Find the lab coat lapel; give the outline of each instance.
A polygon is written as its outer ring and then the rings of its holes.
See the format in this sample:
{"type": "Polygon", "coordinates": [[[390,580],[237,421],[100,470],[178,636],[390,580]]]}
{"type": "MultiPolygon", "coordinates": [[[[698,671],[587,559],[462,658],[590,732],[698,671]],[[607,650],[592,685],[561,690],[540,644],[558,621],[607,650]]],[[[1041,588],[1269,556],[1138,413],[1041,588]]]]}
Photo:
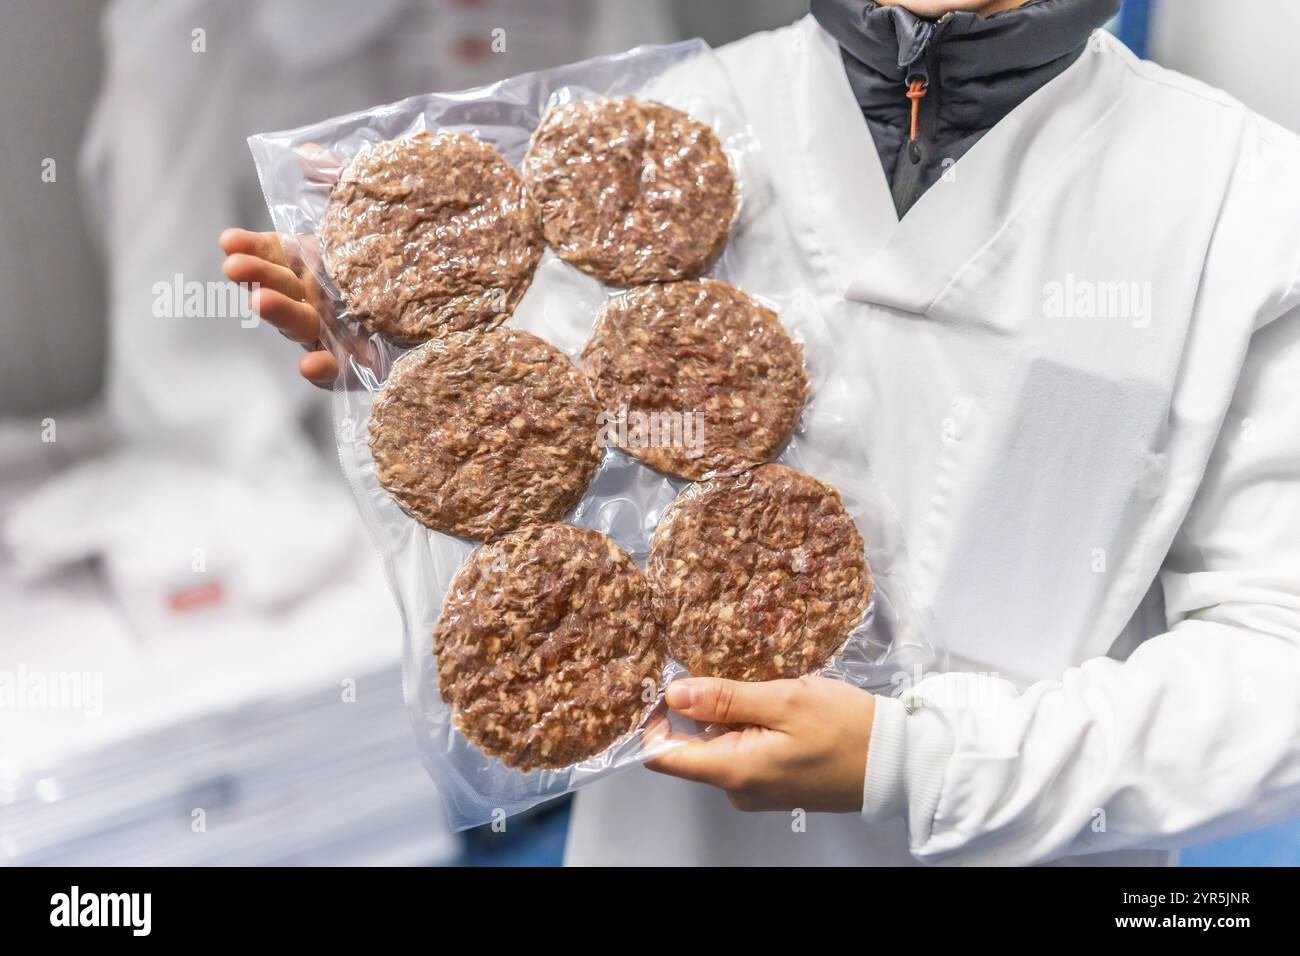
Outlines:
{"type": "MultiPolygon", "coordinates": [[[[966,153],[917,202],[901,221],[897,218],[885,176],[845,76],[837,43],[810,20],[796,39],[792,113],[797,143],[808,181],[818,187],[803,208],[811,218],[805,225],[820,234],[838,287],[850,301],[879,305],[928,316],[938,300],[958,287],[957,279],[994,237],[1011,225],[1022,208],[1093,158],[1089,138],[1122,99],[1126,88],[1119,58],[1100,56],[1097,36],[1074,65],[1025,100],[966,153]]],[[[944,308],[959,307],[949,295],[944,308]]]]}
{"type": "Polygon", "coordinates": [[[889,188],[870,135],[848,83],[837,42],[807,16],[793,33],[787,80],[782,90],[785,135],[777,148],[784,152],[785,170],[803,186],[788,212],[795,230],[818,260],[815,264],[829,278],[838,297],[854,274],[853,264],[878,252],[899,225],[889,188]]]}

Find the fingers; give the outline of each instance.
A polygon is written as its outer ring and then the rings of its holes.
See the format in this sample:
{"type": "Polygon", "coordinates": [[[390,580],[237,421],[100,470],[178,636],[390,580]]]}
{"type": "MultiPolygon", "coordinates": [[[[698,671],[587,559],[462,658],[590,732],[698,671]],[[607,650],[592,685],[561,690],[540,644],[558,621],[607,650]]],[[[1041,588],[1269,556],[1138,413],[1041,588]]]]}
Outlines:
{"type": "Polygon", "coordinates": [[[699,721],[732,724],[748,724],[779,729],[786,724],[801,687],[797,680],[784,680],[761,682],[745,682],[711,678],[690,678],[676,681],[669,685],[666,696],[669,706],[683,715],[699,721]]]}
{"type": "Polygon", "coordinates": [[[301,376],[318,387],[329,389],[333,386],[339,372],[338,362],[330,352],[322,350],[317,350],[304,355],[299,363],[299,371],[301,376]]]}
{"type": "Polygon", "coordinates": [[[319,341],[320,329],[319,318],[315,310],[306,303],[292,299],[282,293],[270,288],[260,288],[250,297],[250,304],[257,314],[294,341],[310,346],[314,345],[319,341]]]}
{"type": "MultiPolygon", "coordinates": [[[[287,337],[313,350],[299,360],[299,374],[319,388],[332,388],[340,373],[339,362],[332,354],[320,348],[322,310],[328,309],[329,303],[308,271],[301,278],[290,265],[276,233],[231,228],[222,232],[218,243],[227,256],[223,267],[227,277],[233,281],[256,286],[249,303],[256,313],[287,337]]],[[[309,154],[321,179],[329,177],[334,157],[318,148],[319,152],[309,154]]],[[[300,249],[294,248],[295,259],[300,260],[300,249]]],[[[336,165],[332,175],[337,176],[336,165]]]]}
{"type": "MultiPolygon", "coordinates": [[[[652,771],[717,787],[728,791],[740,789],[747,784],[749,770],[744,754],[738,744],[742,732],[731,732],[710,740],[692,741],[669,749],[646,762],[645,766],[652,771]]],[[[759,734],[764,731],[748,731],[759,734]]]]}
{"type": "Polygon", "coordinates": [[[316,143],[304,143],[296,149],[301,167],[307,179],[318,184],[331,185],[338,180],[343,164],[342,158],[316,143]]]}
{"type": "Polygon", "coordinates": [[[644,749],[651,750],[671,739],[673,729],[665,711],[661,710],[652,715],[644,727],[642,745],[644,749]]]}
{"type": "Polygon", "coordinates": [[[287,264],[282,246],[275,232],[255,232],[231,227],[221,234],[220,246],[228,254],[222,269],[232,281],[258,286],[250,300],[257,313],[291,339],[310,347],[318,343],[320,334],[320,316],[316,309],[302,300],[308,298],[308,290],[299,277],[287,264]]]}
{"type": "Polygon", "coordinates": [[[230,228],[223,231],[219,240],[221,248],[227,255],[244,254],[253,256],[286,268],[288,264],[277,235],[273,232],[255,232],[238,228],[230,228]]]}
{"type": "Polygon", "coordinates": [[[247,253],[233,253],[228,256],[223,265],[223,269],[227,277],[233,281],[272,289],[281,293],[291,299],[300,300],[305,298],[303,285],[295,274],[287,267],[247,253]]]}

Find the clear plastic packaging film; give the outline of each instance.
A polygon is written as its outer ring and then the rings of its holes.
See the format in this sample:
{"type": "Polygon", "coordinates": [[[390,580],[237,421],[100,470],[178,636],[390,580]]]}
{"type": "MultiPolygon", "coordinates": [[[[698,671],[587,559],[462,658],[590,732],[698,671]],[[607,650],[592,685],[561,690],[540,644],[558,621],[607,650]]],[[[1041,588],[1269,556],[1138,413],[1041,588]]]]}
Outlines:
{"type": "Polygon", "coordinates": [[[764,286],[764,261],[792,254],[756,142],[718,58],[698,39],[591,60],[462,92],[421,96],[249,141],[276,231],[322,320],[322,342],[341,361],[333,408],[339,459],[384,564],[403,618],[405,692],[420,751],[455,829],[490,822],[642,761],[681,740],[718,732],[667,711],[663,690],[687,668],[750,680],[815,672],[888,694],[944,660],[928,614],[909,601],[899,525],[864,460],[855,396],[868,385],[839,365],[833,336],[815,301],[799,289],[764,286]]]}

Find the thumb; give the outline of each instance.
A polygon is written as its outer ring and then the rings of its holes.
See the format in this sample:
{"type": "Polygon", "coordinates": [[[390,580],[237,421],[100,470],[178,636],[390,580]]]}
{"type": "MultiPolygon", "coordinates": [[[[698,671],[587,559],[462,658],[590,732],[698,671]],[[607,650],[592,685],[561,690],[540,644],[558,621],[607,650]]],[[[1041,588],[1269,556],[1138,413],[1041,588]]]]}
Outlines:
{"type": "Polygon", "coordinates": [[[781,722],[784,711],[784,704],[788,698],[783,686],[793,681],[746,682],[715,678],[689,678],[675,681],[667,688],[666,699],[669,706],[682,715],[699,721],[732,724],[747,724],[774,727],[781,722]]]}

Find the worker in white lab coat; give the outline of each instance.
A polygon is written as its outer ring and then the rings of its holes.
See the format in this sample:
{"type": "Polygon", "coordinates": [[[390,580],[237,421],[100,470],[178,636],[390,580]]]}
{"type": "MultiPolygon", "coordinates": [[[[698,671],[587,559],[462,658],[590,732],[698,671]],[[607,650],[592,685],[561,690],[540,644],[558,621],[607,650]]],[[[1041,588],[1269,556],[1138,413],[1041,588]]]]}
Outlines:
{"type": "MultiPolygon", "coordinates": [[[[737,725],[735,732],[673,750],[652,763],[579,791],[567,849],[571,863],[1162,863],[1172,848],[1271,823],[1300,812],[1300,174],[1300,140],[1205,85],[1137,59],[1099,27],[1118,6],[1113,0],[898,0],[898,4],[813,0],[811,16],[784,30],[752,36],[720,50],[776,186],[759,228],[781,230],[798,254],[788,263],[740,262],[740,284],[752,290],[801,287],[817,298],[839,340],[836,372],[872,399],[837,416],[856,418],[877,478],[898,512],[908,543],[908,584],[946,637],[953,667],[886,698],[817,677],[752,685],[693,678],[670,686],[669,705],[691,716],[737,725]]],[[[231,273],[271,289],[263,315],[298,339],[314,343],[316,323],[268,236],[232,231],[222,237],[232,257],[231,273]]],[[[833,481],[832,445],[814,415],[802,444],[810,469],[833,481]]],[[[301,359],[304,377],[332,381],[334,359],[318,351],[301,359]]]]}

